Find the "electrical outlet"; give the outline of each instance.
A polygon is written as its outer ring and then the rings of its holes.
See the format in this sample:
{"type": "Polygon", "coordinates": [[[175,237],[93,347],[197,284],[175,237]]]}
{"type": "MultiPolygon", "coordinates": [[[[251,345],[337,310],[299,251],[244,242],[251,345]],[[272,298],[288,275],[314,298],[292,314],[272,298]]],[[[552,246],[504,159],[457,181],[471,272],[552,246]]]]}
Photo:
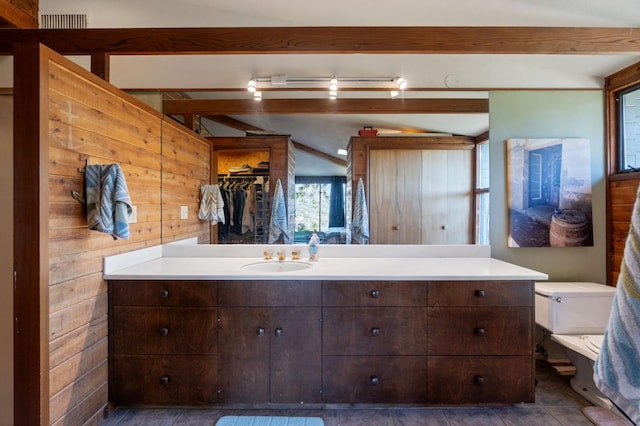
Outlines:
{"type": "Polygon", "coordinates": [[[180,218],[183,219],[188,219],[188,206],[181,206],[180,214],[180,218]]]}
{"type": "Polygon", "coordinates": [[[129,224],[133,224],[137,223],[137,206],[133,205],[131,214],[129,216],[128,222],[129,224]]]}

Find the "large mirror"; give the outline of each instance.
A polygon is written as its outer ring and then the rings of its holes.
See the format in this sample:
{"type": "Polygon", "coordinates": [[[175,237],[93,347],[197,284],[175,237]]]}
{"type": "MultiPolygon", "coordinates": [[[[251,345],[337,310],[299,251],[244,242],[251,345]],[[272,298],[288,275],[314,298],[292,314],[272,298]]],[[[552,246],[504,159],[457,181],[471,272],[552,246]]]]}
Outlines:
{"type": "MultiPolygon", "coordinates": [[[[408,171],[407,161],[422,157],[424,171],[417,175],[407,175],[404,182],[390,180],[395,174],[383,174],[388,168],[380,155],[374,155],[374,161],[382,162],[376,172],[370,171],[373,178],[366,182],[369,195],[374,197],[369,205],[371,244],[488,244],[489,198],[488,113],[405,113],[400,109],[373,114],[331,114],[320,111],[306,114],[285,113],[235,115],[231,118],[203,117],[202,124],[215,137],[234,137],[247,135],[247,130],[289,134],[295,147],[295,243],[305,243],[313,232],[317,232],[325,244],[342,244],[351,242],[347,231],[353,211],[350,198],[354,195],[355,187],[348,182],[348,162],[347,151],[350,141],[364,126],[376,128],[380,140],[391,140],[389,147],[379,145],[373,153],[384,154],[386,148],[393,152],[395,139],[403,143],[408,139],[423,138],[427,142],[465,136],[474,143],[475,149],[466,148],[459,151],[436,150],[432,152],[406,152],[406,159],[399,159],[398,170],[408,171]],[[423,193],[428,187],[430,196],[417,206],[409,193],[402,197],[397,195],[410,186],[415,189],[416,179],[422,179],[423,193]],[[420,226],[401,215],[408,214],[422,218],[420,226]],[[395,203],[393,211],[386,209],[385,214],[394,219],[384,219],[381,208],[395,203]],[[377,200],[392,192],[393,203],[377,200]],[[381,229],[385,227],[397,231],[385,237],[381,229]],[[451,214],[458,210],[463,218],[454,220],[451,214]],[[451,155],[454,151],[463,156],[451,155]],[[392,211],[405,212],[397,215],[392,211]],[[444,215],[448,220],[438,218],[444,215]],[[459,208],[461,200],[464,206],[459,208]]],[[[457,93],[455,98],[487,99],[486,91],[465,94],[457,93]]],[[[206,93],[192,93],[193,98],[206,98],[206,93]]],[[[368,94],[356,93],[360,98],[368,94]]],[[[375,92],[367,95],[380,97],[375,92]]],[[[417,93],[408,96],[421,96],[417,93]]]]}

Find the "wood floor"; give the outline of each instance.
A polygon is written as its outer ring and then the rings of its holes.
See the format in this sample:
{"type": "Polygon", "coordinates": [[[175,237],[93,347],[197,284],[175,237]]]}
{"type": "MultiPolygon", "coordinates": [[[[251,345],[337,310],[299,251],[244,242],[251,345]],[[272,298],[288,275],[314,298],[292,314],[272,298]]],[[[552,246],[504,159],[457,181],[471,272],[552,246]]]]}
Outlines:
{"type": "Polygon", "coordinates": [[[140,425],[165,426],[184,425],[195,426],[206,425],[213,426],[220,417],[227,415],[315,416],[323,418],[325,426],[409,426],[426,425],[448,426],[469,425],[494,426],[507,425],[546,426],[561,425],[570,426],[593,425],[582,413],[583,408],[591,404],[570,388],[568,376],[560,374],[544,360],[539,360],[537,364],[536,378],[537,378],[536,403],[494,407],[452,407],[400,408],[396,407],[367,409],[357,408],[322,409],[314,410],[299,409],[291,410],[245,410],[213,408],[156,408],[152,409],[132,408],[118,408],[104,421],[103,426],[123,426],[140,425]]]}

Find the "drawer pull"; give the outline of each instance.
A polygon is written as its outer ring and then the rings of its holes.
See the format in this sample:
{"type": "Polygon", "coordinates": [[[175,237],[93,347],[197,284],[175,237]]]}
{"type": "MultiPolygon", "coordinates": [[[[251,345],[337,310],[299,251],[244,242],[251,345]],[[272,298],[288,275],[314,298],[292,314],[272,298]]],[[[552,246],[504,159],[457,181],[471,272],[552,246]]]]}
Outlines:
{"type": "Polygon", "coordinates": [[[485,384],[485,380],[483,376],[478,375],[474,377],[474,381],[476,384],[481,386],[485,384]]]}
{"type": "Polygon", "coordinates": [[[282,336],[283,332],[283,329],[279,327],[277,328],[276,328],[274,332],[275,336],[282,336]]]}
{"type": "Polygon", "coordinates": [[[257,330],[257,335],[263,335],[265,332],[265,328],[261,327],[258,327],[257,330]]]}
{"type": "Polygon", "coordinates": [[[164,386],[168,385],[170,381],[169,376],[162,376],[160,379],[160,385],[164,386]]]}
{"type": "Polygon", "coordinates": [[[480,328],[475,328],[474,331],[475,335],[480,336],[485,336],[486,332],[485,328],[479,327],[480,328]]]}
{"type": "Polygon", "coordinates": [[[475,293],[474,293],[476,297],[486,297],[486,293],[485,290],[475,290],[475,293]]]}
{"type": "Polygon", "coordinates": [[[369,381],[371,385],[378,385],[380,380],[377,376],[373,375],[375,376],[371,376],[369,381]]]}
{"type": "Polygon", "coordinates": [[[378,290],[373,290],[370,292],[370,296],[373,298],[378,298],[380,295],[380,291],[378,290]]]}
{"type": "Polygon", "coordinates": [[[380,329],[376,327],[372,328],[371,329],[371,336],[375,336],[374,337],[379,335],[380,333],[380,329]]]}
{"type": "Polygon", "coordinates": [[[167,336],[169,332],[169,329],[165,327],[161,328],[160,329],[160,335],[163,336],[167,336]]]}
{"type": "Polygon", "coordinates": [[[162,291],[161,289],[160,296],[161,298],[165,298],[165,299],[169,297],[169,291],[165,289],[163,289],[162,291]]]}

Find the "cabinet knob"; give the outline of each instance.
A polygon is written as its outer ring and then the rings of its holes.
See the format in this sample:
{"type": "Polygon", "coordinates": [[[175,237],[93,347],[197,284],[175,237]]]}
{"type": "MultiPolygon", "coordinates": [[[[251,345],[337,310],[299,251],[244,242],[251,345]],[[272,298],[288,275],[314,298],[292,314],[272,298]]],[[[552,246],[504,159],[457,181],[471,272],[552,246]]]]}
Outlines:
{"type": "Polygon", "coordinates": [[[371,336],[378,336],[380,333],[380,329],[376,327],[372,328],[371,329],[371,336]]]}
{"type": "Polygon", "coordinates": [[[371,385],[378,385],[380,380],[378,377],[374,375],[375,376],[371,376],[369,381],[371,385]]]}
{"type": "Polygon", "coordinates": [[[396,225],[394,225],[393,227],[392,225],[392,230],[396,231],[401,229],[400,228],[400,227],[396,225]]]}
{"type": "Polygon", "coordinates": [[[380,295],[380,291],[378,290],[373,290],[370,292],[370,296],[373,298],[378,298],[380,295]]]}
{"type": "Polygon", "coordinates": [[[162,298],[168,298],[169,296],[169,291],[165,289],[163,289],[162,291],[161,289],[160,296],[162,298]]]}
{"type": "Polygon", "coordinates": [[[257,335],[263,335],[265,332],[265,328],[261,327],[258,327],[257,330],[257,335]]]}
{"type": "Polygon", "coordinates": [[[474,381],[476,384],[481,386],[484,385],[485,381],[484,377],[478,375],[474,377],[474,381]]]}
{"type": "Polygon", "coordinates": [[[169,384],[170,380],[169,376],[162,376],[160,379],[160,385],[165,386],[169,384]]]}
{"type": "Polygon", "coordinates": [[[485,290],[475,290],[475,293],[474,293],[476,297],[485,297],[486,295],[486,294],[485,290]]]}
{"type": "Polygon", "coordinates": [[[277,328],[276,328],[274,332],[275,336],[282,336],[283,332],[283,329],[279,327],[277,328]]]}
{"type": "Polygon", "coordinates": [[[481,327],[477,327],[479,328],[475,328],[474,331],[475,335],[480,336],[485,336],[486,332],[485,328],[481,327]]]}
{"type": "Polygon", "coordinates": [[[165,327],[161,327],[163,328],[160,328],[160,335],[163,336],[167,336],[169,332],[169,329],[165,327]]]}

